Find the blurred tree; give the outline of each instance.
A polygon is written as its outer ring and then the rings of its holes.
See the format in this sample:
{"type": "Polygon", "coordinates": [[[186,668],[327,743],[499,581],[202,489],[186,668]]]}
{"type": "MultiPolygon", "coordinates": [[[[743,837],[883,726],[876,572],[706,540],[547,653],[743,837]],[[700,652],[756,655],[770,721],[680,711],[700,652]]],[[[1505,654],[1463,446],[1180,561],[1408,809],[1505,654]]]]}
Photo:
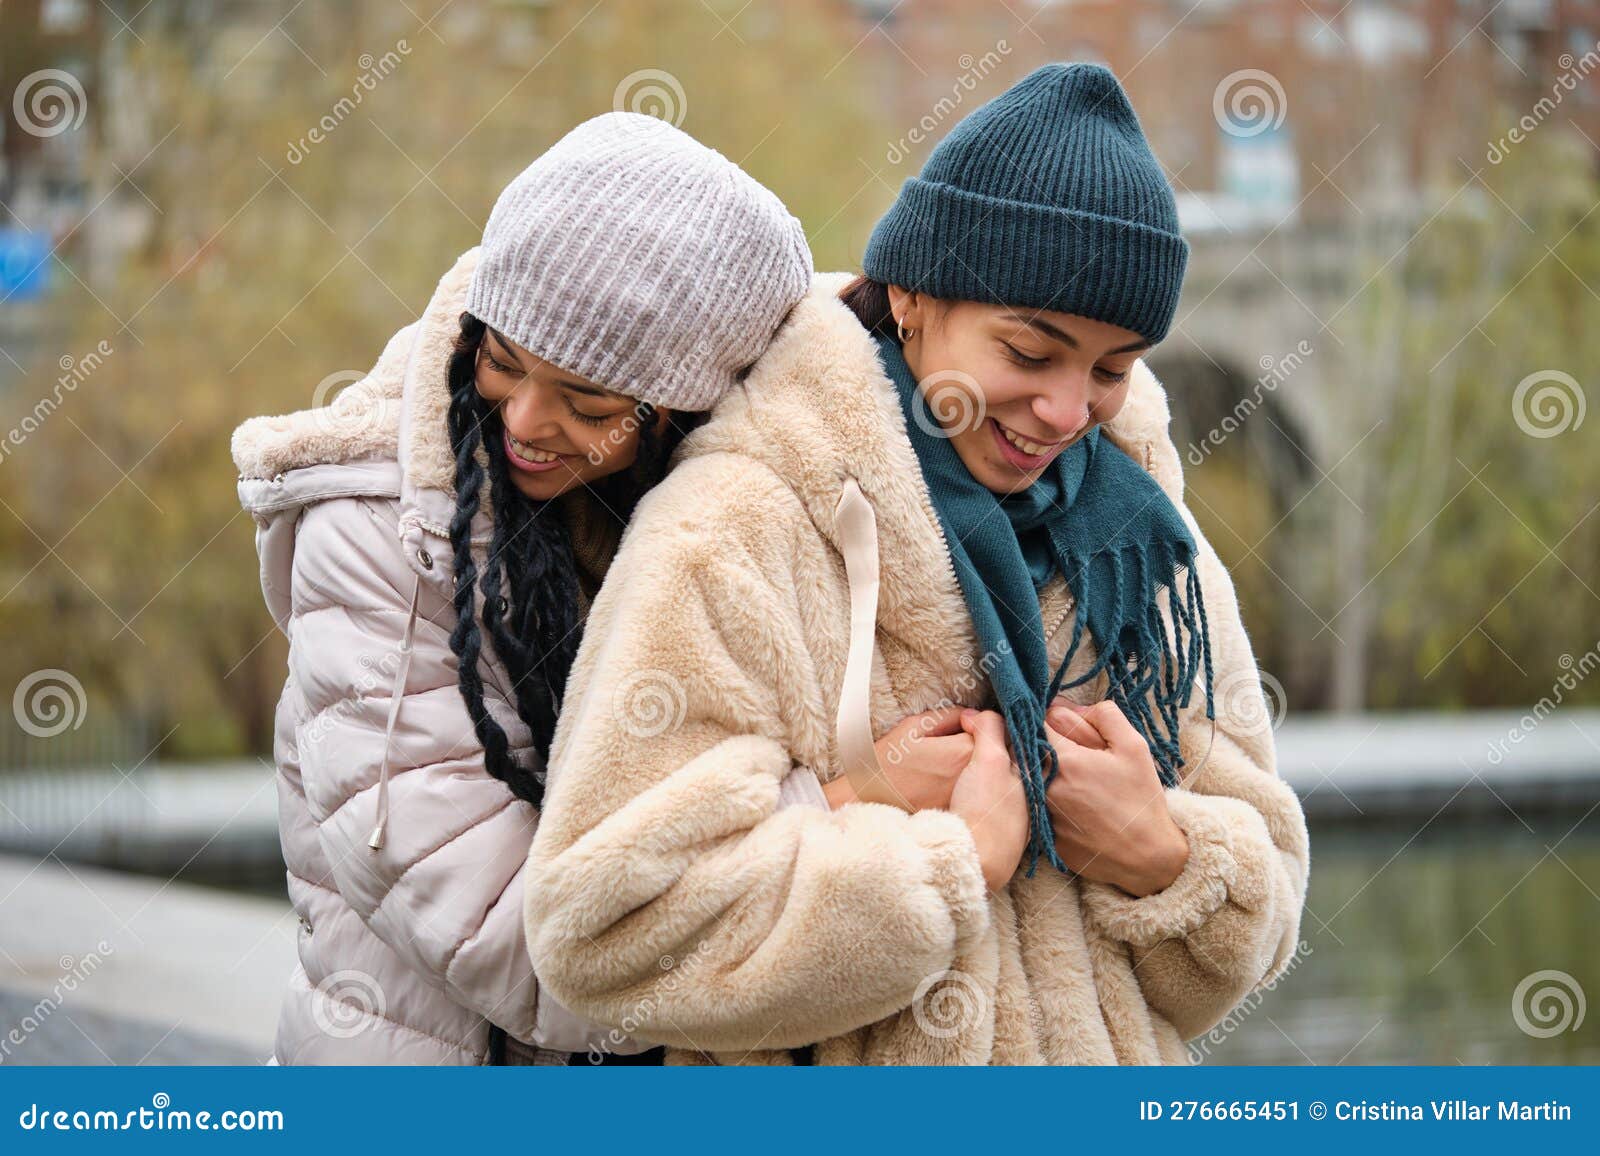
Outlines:
{"type": "MultiPolygon", "coordinates": [[[[477,243],[496,195],[509,179],[579,120],[622,106],[663,115],[746,167],[818,228],[817,258],[825,266],[854,264],[848,246],[870,223],[871,205],[852,202],[865,174],[857,160],[886,135],[871,113],[852,106],[847,27],[791,18],[772,3],[740,10],[642,0],[622,12],[581,3],[387,5],[368,0],[331,19],[307,8],[278,24],[243,12],[202,24],[184,6],[155,6],[118,45],[113,85],[126,99],[95,112],[106,161],[129,177],[97,214],[115,214],[127,256],[108,281],[68,281],[57,303],[77,359],[106,339],[114,350],[0,466],[1,630],[0,687],[42,666],[66,668],[86,686],[93,709],[144,721],[172,756],[270,750],[272,708],[284,674],[284,648],[261,603],[249,521],[237,505],[227,439],[234,425],[253,414],[303,409],[330,374],[368,369],[390,334],[414,317],[457,254],[477,243]]],[[[53,387],[54,357],[0,404],[5,427],[15,424],[53,387]]]]}
{"type": "MultiPolygon", "coordinates": [[[[1600,522],[1591,517],[1600,487],[1600,463],[1580,420],[1600,357],[1600,329],[1593,324],[1600,291],[1600,216],[1592,213],[1600,190],[1590,153],[1554,130],[1529,142],[1512,163],[1454,177],[1452,187],[1431,197],[1417,221],[1369,216],[1351,220],[1346,233],[1359,292],[1332,325],[1338,340],[1323,346],[1328,444],[1349,455],[1334,469],[1327,501],[1306,503],[1287,526],[1300,561],[1297,581],[1331,630],[1306,622],[1290,645],[1296,666],[1329,670],[1327,705],[1340,709],[1511,705],[1540,700],[1563,671],[1561,655],[1579,656],[1600,644],[1600,522]]],[[[1583,701],[1600,701],[1600,684],[1578,689],[1583,701]]]]}

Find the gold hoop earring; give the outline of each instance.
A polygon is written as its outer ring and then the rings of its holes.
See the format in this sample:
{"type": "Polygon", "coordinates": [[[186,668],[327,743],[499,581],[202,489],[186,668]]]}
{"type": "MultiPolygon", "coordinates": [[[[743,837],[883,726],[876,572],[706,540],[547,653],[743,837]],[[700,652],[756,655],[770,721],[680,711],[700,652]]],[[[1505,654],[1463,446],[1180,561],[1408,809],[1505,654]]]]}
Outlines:
{"type": "Polygon", "coordinates": [[[904,326],[901,320],[897,317],[896,322],[897,336],[902,344],[906,343],[909,338],[915,334],[915,330],[907,330],[904,326]]]}

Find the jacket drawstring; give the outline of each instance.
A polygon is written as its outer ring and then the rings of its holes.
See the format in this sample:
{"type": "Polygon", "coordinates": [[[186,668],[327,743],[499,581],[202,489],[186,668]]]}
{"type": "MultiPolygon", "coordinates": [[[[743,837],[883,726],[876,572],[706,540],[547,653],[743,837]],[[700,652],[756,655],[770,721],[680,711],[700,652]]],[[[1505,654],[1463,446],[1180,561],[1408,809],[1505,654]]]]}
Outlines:
{"type": "Polygon", "coordinates": [[[412,659],[414,635],[422,579],[420,574],[416,576],[407,619],[399,649],[399,664],[391,694],[378,782],[377,819],[368,841],[369,848],[375,851],[384,847],[389,813],[388,785],[392,738],[402,700],[404,696],[412,659]]]}
{"type": "Polygon", "coordinates": [[[850,626],[848,655],[836,718],[836,738],[842,769],[859,801],[887,803],[909,812],[914,809],[885,774],[877,757],[870,717],[872,659],[874,650],[879,589],[879,548],[874,508],[854,478],[846,478],[835,512],[835,529],[845,564],[850,603],[850,626]]]}

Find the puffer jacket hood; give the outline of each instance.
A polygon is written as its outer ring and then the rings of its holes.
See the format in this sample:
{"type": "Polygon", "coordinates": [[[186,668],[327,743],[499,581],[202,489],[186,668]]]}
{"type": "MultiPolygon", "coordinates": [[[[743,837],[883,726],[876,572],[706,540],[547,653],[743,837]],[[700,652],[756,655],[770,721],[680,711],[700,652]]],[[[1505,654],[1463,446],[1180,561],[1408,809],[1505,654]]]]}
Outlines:
{"type": "MultiPolygon", "coordinates": [[[[855,802],[831,811],[816,784],[810,807],[782,805],[796,775],[871,781],[877,770],[873,740],[910,714],[953,704],[992,709],[985,664],[898,403],[871,337],[838,298],[848,275],[821,274],[760,361],[681,448],[673,473],[639,505],[614,565],[650,583],[607,582],[592,607],[553,747],[547,798],[524,889],[529,947],[544,985],[575,1012],[669,1046],[671,1062],[783,1063],[807,1044],[816,1063],[1175,1063],[1186,1059],[1184,1044],[1286,968],[1297,946],[1309,847],[1300,803],[1276,775],[1273,738],[1231,580],[1183,504],[1181,463],[1169,437],[1166,395],[1146,365],[1136,363],[1127,404],[1104,432],[1162,485],[1195,536],[1219,690],[1214,728],[1199,697],[1182,715],[1183,780],[1165,799],[1191,847],[1188,864],[1165,891],[1137,898],[1113,886],[1043,869],[989,895],[969,828],[952,813],[855,802]]],[[[1066,654],[1075,607],[1059,573],[1039,592],[1051,666],[1066,654]]],[[[1105,698],[1104,672],[1067,693],[1080,704],[1105,698]]],[[[1094,665],[1087,638],[1068,667],[1068,682],[1094,665]]]]}
{"type": "MultiPolygon", "coordinates": [[[[325,406],[245,422],[232,437],[240,500],[255,522],[262,588],[268,609],[289,640],[289,676],[277,709],[275,742],[282,840],[290,898],[301,924],[298,962],[280,1020],[275,1053],[277,1063],[483,1063],[492,1022],[517,1038],[561,1052],[586,1048],[590,1029],[538,993],[519,918],[523,862],[537,822],[537,811],[484,770],[481,749],[457,688],[457,666],[448,640],[455,623],[449,522],[455,505],[447,368],[478,249],[463,254],[439,282],[423,315],[393,335],[372,369],[325,406]]],[[[585,610],[610,561],[621,529],[579,489],[560,502],[578,558],[585,610]]],[[[514,759],[542,774],[529,730],[516,712],[510,678],[485,631],[480,665],[487,709],[506,732],[514,759]]],[[[493,511],[485,492],[470,535],[480,555],[491,536],[493,511]]]]}

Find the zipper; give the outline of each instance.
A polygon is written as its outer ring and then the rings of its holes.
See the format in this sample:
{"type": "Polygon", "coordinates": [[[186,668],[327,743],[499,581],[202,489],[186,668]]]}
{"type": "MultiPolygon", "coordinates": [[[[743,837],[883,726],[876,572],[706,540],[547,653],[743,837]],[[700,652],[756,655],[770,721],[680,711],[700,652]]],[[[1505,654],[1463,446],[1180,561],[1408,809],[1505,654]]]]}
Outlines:
{"type": "Polygon", "coordinates": [[[1046,630],[1046,639],[1047,645],[1052,642],[1075,607],[1076,599],[1068,587],[1065,594],[1065,603],[1064,607],[1056,618],[1054,623],[1046,630]]]}
{"type": "Polygon", "coordinates": [[[961,592],[960,583],[951,556],[948,542],[942,523],[931,501],[925,479],[922,475],[919,462],[917,474],[919,500],[927,519],[932,526],[938,539],[940,547],[940,555],[944,563],[945,570],[959,596],[961,592]]]}
{"type": "MultiPolygon", "coordinates": [[[[927,519],[932,526],[939,541],[941,556],[944,562],[946,572],[959,594],[962,590],[956,573],[943,527],[929,496],[926,481],[922,478],[919,466],[918,477],[918,497],[927,519]]],[[[1065,591],[1065,605],[1056,617],[1054,623],[1045,630],[1047,648],[1076,606],[1075,596],[1068,587],[1065,591]]]]}

